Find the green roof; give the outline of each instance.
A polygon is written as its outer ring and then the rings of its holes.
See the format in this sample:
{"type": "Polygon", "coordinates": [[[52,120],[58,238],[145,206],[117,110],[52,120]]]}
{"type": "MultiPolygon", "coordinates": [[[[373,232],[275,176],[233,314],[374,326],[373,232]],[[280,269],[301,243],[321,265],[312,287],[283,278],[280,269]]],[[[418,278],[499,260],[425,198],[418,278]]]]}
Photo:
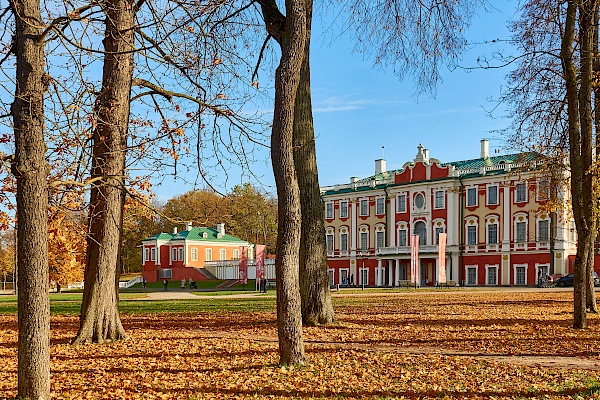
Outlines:
{"type": "Polygon", "coordinates": [[[540,155],[536,153],[529,152],[527,153],[520,153],[475,159],[444,163],[441,166],[453,165],[457,170],[462,170],[477,169],[482,167],[497,166],[501,165],[502,163],[506,164],[523,163],[532,161],[539,157],[540,155]]]}
{"type": "Polygon", "coordinates": [[[164,233],[160,233],[144,240],[144,241],[155,240],[163,240],[167,241],[172,240],[188,240],[218,242],[229,242],[246,243],[246,241],[231,235],[225,233],[222,237],[218,237],[218,232],[216,229],[203,227],[194,227],[190,230],[184,230],[175,234],[164,233]]]}

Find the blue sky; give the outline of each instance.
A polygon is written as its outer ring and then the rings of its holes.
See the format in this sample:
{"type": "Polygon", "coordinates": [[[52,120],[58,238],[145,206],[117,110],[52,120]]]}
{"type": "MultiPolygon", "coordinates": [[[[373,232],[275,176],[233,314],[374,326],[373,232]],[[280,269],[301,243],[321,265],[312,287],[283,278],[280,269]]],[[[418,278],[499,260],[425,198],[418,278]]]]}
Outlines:
{"type": "MultiPolygon", "coordinates": [[[[382,146],[384,146],[388,169],[401,168],[404,163],[413,159],[421,142],[430,152],[430,156],[445,162],[479,157],[481,139],[499,137],[492,131],[506,127],[509,123],[504,107],[497,107],[493,118],[487,114],[496,105],[489,99],[498,97],[510,69],[481,70],[443,69],[443,81],[439,84],[436,97],[422,96],[414,98],[415,85],[409,80],[402,82],[389,70],[373,67],[372,60],[353,52],[353,43],[350,37],[341,36],[333,40],[320,32],[321,19],[314,18],[311,65],[314,117],[320,182],[322,186],[348,182],[351,176],[365,177],[374,174],[374,160],[382,157],[382,146]]],[[[514,2],[503,2],[498,8],[479,12],[466,34],[468,41],[474,43],[509,38],[506,22],[514,15],[515,7],[514,2]]],[[[268,152],[264,151],[264,162],[255,163],[255,172],[261,176],[265,189],[275,192],[268,152]]],[[[488,45],[478,45],[470,49],[459,63],[463,66],[476,66],[478,57],[491,53],[494,49],[488,45]]],[[[193,188],[166,181],[155,189],[159,198],[165,199],[193,188]]],[[[505,153],[501,140],[490,140],[491,151],[498,148],[505,153]]],[[[227,191],[239,181],[232,179],[223,190],[227,191]]],[[[217,188],[223,183],[215,182],[217,188]]]]}

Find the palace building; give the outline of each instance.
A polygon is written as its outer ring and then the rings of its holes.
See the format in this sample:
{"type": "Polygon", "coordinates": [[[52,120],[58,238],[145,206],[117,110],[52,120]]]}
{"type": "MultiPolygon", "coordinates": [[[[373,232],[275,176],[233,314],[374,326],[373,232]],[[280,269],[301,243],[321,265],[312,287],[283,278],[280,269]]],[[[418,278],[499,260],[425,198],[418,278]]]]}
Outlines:
{"type": "Polygon", "coordinates": [[[535,285],[540,274],[563,275],[569,272],[576,250],[575,225],[567,211],[569,195],[565,190],[558,190],[558,211],[549,212],[550,179],[534,167],[543,160],[537,153],[524,153],[490,156],[488,140],[482,140],[480,158],[444,163],[429,156],[429,151],[419,145],[416,157],[398,170],[386,171],[386,160],[375,160],[375,174],[365,179],[351,178],[349,183],[321,188],[325,211],[325,223],[330,283],[343,285],[396,286],[401,280],[411,280],[411,235],[418,235],[419,285],[432,286],[436,284],[439,261],[438,250],[438,234],[447,233],[445,262],[447,279],[466,285],[535,285]]]}

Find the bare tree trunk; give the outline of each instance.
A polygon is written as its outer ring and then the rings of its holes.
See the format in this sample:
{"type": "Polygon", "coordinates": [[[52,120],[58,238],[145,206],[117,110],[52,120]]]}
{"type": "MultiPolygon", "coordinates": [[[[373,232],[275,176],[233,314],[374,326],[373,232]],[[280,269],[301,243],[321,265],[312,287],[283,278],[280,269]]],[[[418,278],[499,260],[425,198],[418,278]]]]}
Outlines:
{"type": "Polygon", "coordinates": [[[45,158],[46,147],[44,139],[44,94],[47,88],[48,80],[44,73],[45,58],[43,41],[38,41],[44,25],[41,18],[39,0],[12,0],[10,4],[15,18],[14,51],[17,57],[15,98],[11,108],[14,126],[15,142],[15,156],[12,167],[12,171],[17,180],[17,204],[18,226],[17,255],[18,283],[18,320],[19,332],[18,355],[18,397],[24,399],[50,399],[50,328],[47,212],[48,208],[48,190],[47,181],[49,166],[45,158]]]}
{"type": "Polygon", "coordinates": [[[125,192],[124,181],[127,134],[129,119],[131,85],[133,70],[133,43],[134,11],[133,6],[128,0],[110,0],[105,2],[106,26],[104,45],[105,49],[102,90],[97,100],[95,107],[97,126],[93,136],[93,160],[91,178],[100,178],[99,182],[91,190],[88,245],[85,272],[85,283],[79,331],[74,341],[75,344],[111,341],[126,338],[126,334],[120,320],[118,306],[118,277],[121,231],[123,220],[123,208],[125,192]]]}
{"type": "Polygon", "coordinates": [[[300,287],[302,302],[302,310],[303,324],[308,325],[326,324],[334,321],[334,315],[329,286],[327,258],[325,239],[324,213],[320,193],[316,155],[310,84],[310,38],[313,0],[307,0],[307,37],[298,90],[296,96],[294,119],[294,159],[300,191],[302,219],[302,231],[300,253],[300,287]]]}
{"type": "Polygon", "coordinates": [[[301,228],[300,196],[296,172],[294,167],[293,146],[294,106],[304,52],[306,36],[306,13],[305,0],[286,0],[286,34],[282,43],[282,52],[280,64],[276,71],[275,84],[275,100],[274,117],[271,144],[271,155],[278,196],[278,230],[276,268],[278,329],[280,360],[280,364],[303,364],[305,360],[302,332],[301,303],[299,288],[299,255],[301,228]]]}

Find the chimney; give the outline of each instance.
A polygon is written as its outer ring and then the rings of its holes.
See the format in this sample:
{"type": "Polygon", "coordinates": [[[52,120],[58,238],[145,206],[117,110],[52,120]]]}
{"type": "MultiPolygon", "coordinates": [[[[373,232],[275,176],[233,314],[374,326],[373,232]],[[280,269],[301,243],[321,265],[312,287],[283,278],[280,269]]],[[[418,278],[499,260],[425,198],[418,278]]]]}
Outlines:
{"type": "Polygon", "coordinates": [[[216,227],[218,233],[221,237],[225,235],[225,224],[222,223],[218,223],[216,227]]]}
{"type": "Polygon", "coordinates": [[[355,183],[357,182],[359,178],[357,177],[351,177],[350,179],[350,183],[355,183]]]}
{"type": "Polygon", "coordinates": [[[179,228],[175,227],[173,229],[173,234],[177,234],[178,233],[178,229],[179,228]]]}
{"type": "Polygon", "coordinates": [[[189,231],[193,230],[192,229],[192,222],[187,222],[186,226],[186,230],[189,231]]]}
{"type": "Polygon", "coordinates": [[[384,159],[377,159],[379,160],[375,160],[375,175],[378,175],[382,173],[386,172],[386,160],[384,159]]]}
{"type": "Polygon", "coordinates": [[[485,158],[489,158],[489,141],[485,139],[484,139],[482,140],[481,141],[481,151],[480,158],[485,159],[485,158]]]}

